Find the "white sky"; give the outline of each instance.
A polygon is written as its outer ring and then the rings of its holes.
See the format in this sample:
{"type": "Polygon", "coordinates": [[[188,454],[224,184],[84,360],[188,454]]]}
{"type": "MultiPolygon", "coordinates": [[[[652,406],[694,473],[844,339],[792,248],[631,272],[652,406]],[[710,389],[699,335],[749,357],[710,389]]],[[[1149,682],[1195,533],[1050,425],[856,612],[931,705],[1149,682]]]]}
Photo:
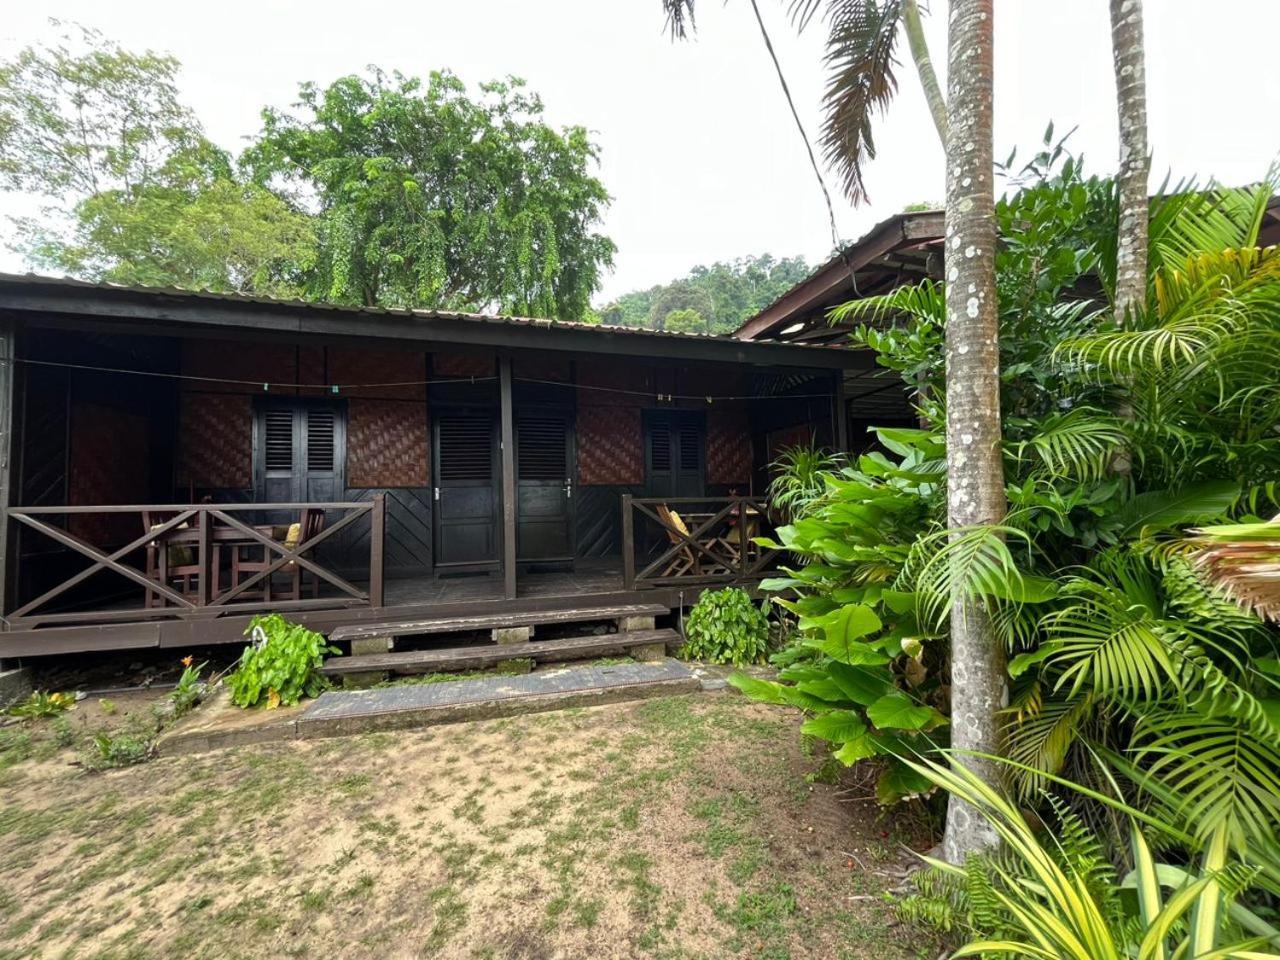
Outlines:
{"type": "MultiPolygon", "coordinates": [[[[226,0],[216,5],[144,0],[10,0],[0,27],[0,56],[48,34],[48,16],[94,26],[127,47],[166,50],[182,60],[181,91],[215,141],[236,151],[256,128],[263,104],[290,105],[302,79],[324,83],[372,63],[414,75],[449,67],[470,85],[511,73],[543,95],[551,123],[583,125],[594,131],[602,152],[600,175],[614,198],[603,228],[619,246],[615,268],[596,301],[677,277],[696,264],[760,252],[823,259],[832,245],[825,209],[746,0],[700,0],[697,36],[676,44],[665,35],[659,0],[391,0],[355,6],[330,0],[226,0]]],[[[1170,171],[1239,183],[1258,179],[1280,150],[1280,76],[1273,41],[1280,33],[1280,0],[1146,0],[1148,89],[1154,182],[1170,171]]],[[[1063,131],[1080,126],[1071,143],[1099,173],[1112,168],[1117,151],[1106,0],[996,0],[996,156],[1002,159],[1015,144],[1024,156],[1037,146],[1049,118],[1063,131]]],[[[872,205],[857,210],[837,201],[840,235],[850,240],[910,202],[942,199],[942,156],[913,71],[900,69],[900,92],[889,117],[877,125],[878,156],[867,172],[872,205]]],[[[796,38],[779,0],[759,0],[810,136],[816,137],[823,80],[821,30],[796,38]]],[[[945,69],[945,0],[935,0],[926,24],[936,64],[945,69]]],[[[0,213],[21,210],[20,201],[0,195],[0,213]]],[[[12,254],[0,254],[0,268],[20,268],[12,254]]]]}

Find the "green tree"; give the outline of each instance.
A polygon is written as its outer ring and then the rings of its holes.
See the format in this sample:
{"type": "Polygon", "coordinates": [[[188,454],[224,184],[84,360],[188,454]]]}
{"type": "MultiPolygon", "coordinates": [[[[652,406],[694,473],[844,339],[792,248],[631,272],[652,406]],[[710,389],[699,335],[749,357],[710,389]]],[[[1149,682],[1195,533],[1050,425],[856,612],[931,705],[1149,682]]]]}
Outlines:
{"type": "Polygon", "coordinates": [[[262,133],[245,157],[259,182],[275,184],[318,206],[320,250],[308,283],[311,296],[333,302],[408,307],[492,309],[572,320],[583,317],[616,248],[596,229],[609,197],[601,182],[589,173],[598,153],[583,127],[555,130],[542,120],[543,103],[516,79],[483,85],[476,99],[452,73],[434,71],[426,81],[374,70],[366,77],[346,76],[323,88],[309,82],[301,87],[297,114],[266,109],[262,133]]]}
{"type": "Polygon", "coordinates": [[[662,329],[673,332],[696,333],[709,333],[709,324],[698,310],[686,308],[671,311],[666,316],[662,329]]]}
{"type": "Polygon", "coordinates": [[[0,189],[35,195],[44,201],[39,216],[17,219],[10,246],[40,268],[120,282],[279,294],[297,294],[299,272],[312,259],[314,243],[310,219],[259,185],[237,179],[229,156],[206,140],[196,119],[177,97],[177,60],[149,51],[139,54],[120,48],[95,31],[69,27],[53,44],[28,47],[0,66],[0,189]]]}
{"type": "Polygon", "coordinates": [[[654,300],[650,309],[649,328],[657,330],[666,329],[670,316],[674,313],[685,315],[694,314],[710,323],[715,317],[715,304],[705,289],[687,280],[674,282],[661,291],[654,300]]]}
{"type": "MultiPolygon", "coordinates": [[[[828,30],[826,62],[830,70],[824,102],[825,112],[821,135],[826,161],[840,173],[846,195],[856,204],[868,200],[862,173],[865,163],[876,155],[871,130],[872,115],[886,110],[897,90],[895,49],[900,25],[907,38],[910,51],[941,143],[945,146],[947,137],[947,107],[930,58],[916,0],[791,0],[789,7],[797,28],[803,32],[820,12],[828,30]]],[[[694,22],[696,0],[662,0],[672,34],[682,38],[694,22]]]]}

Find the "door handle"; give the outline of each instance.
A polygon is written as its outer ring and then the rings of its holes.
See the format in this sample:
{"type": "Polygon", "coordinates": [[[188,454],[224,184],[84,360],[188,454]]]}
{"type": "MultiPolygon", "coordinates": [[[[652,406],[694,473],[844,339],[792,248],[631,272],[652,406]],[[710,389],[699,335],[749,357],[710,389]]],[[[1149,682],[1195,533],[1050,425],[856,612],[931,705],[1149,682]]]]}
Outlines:
{"type": "Polygon", "coordinates": [[[573,484],[572,480],[566,480],[564,486],[564,491],[567,499],[571,499],[573,494],[573,484]]]}
{"type": "Polygon", "coordinates": [[[436,502],[440,502],[440,488],[437,486],[433,488],[433,497],[436,502]]]}

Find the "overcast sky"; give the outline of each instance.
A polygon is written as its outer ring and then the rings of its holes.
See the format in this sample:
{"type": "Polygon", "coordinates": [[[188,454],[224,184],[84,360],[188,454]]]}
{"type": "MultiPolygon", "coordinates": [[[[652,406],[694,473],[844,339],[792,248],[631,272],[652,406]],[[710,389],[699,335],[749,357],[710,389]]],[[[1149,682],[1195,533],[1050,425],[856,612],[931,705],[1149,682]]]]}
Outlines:
{"type": "MultiPolygon", "coordinates": [[[[168,51],[182,61],[181,90],[214,141],[236,151],[255,129],[263,104],[289,105],[301,80],[328,81],[371,64],[412,74],[448,67],[470,85],[512,73],[544,96],[550,122],[588,126],[601,149],[600,175],[614,199],[603,228],[618,246],[616,265],[597,301],[674,278],[696,264],[761,252],[823,259],[832,247],[825,208],[746,0],[700,0],[697,37],[674,44],[664,33],[659,0],[428,0],[367,3],[265,0],[194,4],[140,0],[10,0],[0,27],[0,55],[48,35],[50,15],[96,27],[127,47],[168,51]]],[[[1273,41],[1280,33],[1280,0],[1146,0],[1148,95],[1155,182],[1169,171],[1239,183],[1258,179],[1280,150],[1280,74],[1273,41]]],[[[996,157],[1035,148],[1050,118],[1063,130],[1080,127],[1070,144],[1100,172],[1114,167],[1116,139],[1106,0],[996,0],[996,157]]],[[[838,201],[837,218],[841,236],[850,240],[909,203],[942,199],[942,155],[913,71],[901,69],[899,98],[875,131],[879,154],[867,172],[872,204],[856,210],[838,201]]],[[[821,30],[796,38],[779,0],[759,0],[805,124],[816,137],[823,80],[821,30]]],[[[936,62],[945,69],[945,3],[934,0],[926,24],[936,62]]],[[[13,199],[0,196],[0,213],[18,209],[13,199]]],[[[4,253],[0,265],[15,270],[20,262],[4,253]]]]}

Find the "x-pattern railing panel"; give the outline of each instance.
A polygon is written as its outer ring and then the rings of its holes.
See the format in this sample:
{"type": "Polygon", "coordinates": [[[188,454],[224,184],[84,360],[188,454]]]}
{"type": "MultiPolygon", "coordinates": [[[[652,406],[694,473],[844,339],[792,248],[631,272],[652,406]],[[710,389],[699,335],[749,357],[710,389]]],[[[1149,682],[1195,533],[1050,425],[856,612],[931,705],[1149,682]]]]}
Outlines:
{"type": "Polygon", "coordinates": [[[765,500],[753,497],[709,498],[637,498],[626,496],[623,503],[624,582],[627,587],[666,585],[673,583],[714,583],[749,578],[765,570],[779,552],[771,548],[751,549],[753,537],[748,535],[749,523],[761,524],[767,519],[768,508],[765,500]],[[636,547],[635,520],[637,516],[656,525],[668,542],[666,548],[636,573],[633,567],[636,547]],[[709,517],[700,517],[694,527],[682,529],[670,515],[680,509],[711,504],[720,506],[709,517]],[[678,561],[683,555],[689,562],[683,565],[678,561]]]}
{"type": "Polygon", "coordinates": [[[8,517],[91,563],[5,615],[7,622],[72,623],[94,622],[104,611],[39,612],[55,600],[80,599],[69,593],[100,571],[110,571],[144,588],[144,608],[134,611],[110,610],[111,615],[135,615],[145,618],[258,609],[360,604],[382,606],[385,499],[380,495],[364,502],[200,504],[9,507],[8,517]],[[365,591],[315,560],[316,549],[366,516],[370,520],[369,589],[365,591]],[[136,514],[141,529],[144,516],[165,517],[122,546],[99,547],[57,524],[57,518],[90,514],[136,514]],[[276,514],[308,510],[345,514],[302,543],[291,545],[276,540],[236,515],[248,513],[276,514]],[[175,530],[185,533],[179,545],[195,553],[196,589],[181,593],[167,582],[168,565],[162,558],[159,573],[134,566],[125,560],[139,550],[166,544],[172,549],[175,530]],[[245,593],[268,582],[275,574],[294,566],[336,589],[338,596],[311,600],[279,598],[270,603],[257,602],[245,593]],[[266,568],[220,592],[211,546],[262,547],[266,568]],[[151,607],[145,597],[159,598],[163,603],[151,607]],[[210,535],[216,525],[218,536],[210,535]]]}

